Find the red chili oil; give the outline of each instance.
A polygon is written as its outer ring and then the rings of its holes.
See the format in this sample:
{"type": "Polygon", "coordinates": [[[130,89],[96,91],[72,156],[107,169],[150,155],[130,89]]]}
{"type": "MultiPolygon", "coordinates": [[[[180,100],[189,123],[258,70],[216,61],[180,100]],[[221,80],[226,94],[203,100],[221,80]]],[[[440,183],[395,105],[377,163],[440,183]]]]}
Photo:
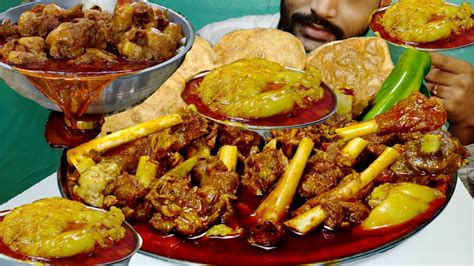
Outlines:
{"type": "MultiPolygon", "coordinates": [[[[474,43],[474,26],[469,29],[460,29],[460,33],[451,35],[449,38],[436,41],[432,42],[422,43],[407,42],[391,36],[384,28],[381,23],[381,20],[386,10],[382,10],[373,14],[370,23],[370,28],[375,32],[379,33],[380,37],[390,42],[395,44],[412,46],[417,48],[428,49],[448,49],[465,46],[474,43]]],[[[474,19],[474,14],[470,17],[474,19]]]]}
{"type": "Polygon", "coordinates": [[[46,126],[45,135],[47,142],[54,147],[73,147],[95,137],[100,131],[100,124],[96,130],[83,130],[77,127],[76,121],[86,119],[85,114],[94,97],[100,94],[105,87],[116,78],[120,77],[151,66],[160,62],[155,61],[133,62],[119,57],[116,64],[108,64],[105,62],[98,62],[91,65],[82,64],[78,65],[70,61],[50,59],[45,64],[34,64],[24,65],[13,68],[21,73],[34,84],[37,89],[52,101],[62,110],[65,117],[54,114],[50,117],[46,126]],[[71,123],[67,127],[64,122],[65,118],[71,123]]]}
{"type": "Polygon", "coordinates": [[[98,125],[94,128],[85,130],[79,129],[75,129],[68,126],[65,122],[65,117],[63,113],[59,112],[51,111],[48,117],[45,128],[45,138],[47,142],[51,147],[56,148],[69,148],[77,146],[83,143],[93,139],[99,134],[101,130],[101,126],[104,120],[102,115],[82,115],[80,118],[81,121],[89,121],[98,125]]]}
{"type": "MultiPolygon", "coordinates": [[[[264,249],[250,245],[247,241],[247,236],[231,238],[213,238],[201,237],[190,239],[173,235],[163,235],[157,232],[146,222],[135,223],[134,227],[144,240],[142,251],[165,257],[186,261],[210,264],[228,264],[243,265],[252,264],[256,265],[269,264],[296,264],[335,261],[351,256],[374,250],[388,244],[394,244],[404,236],[413,232],[423,224],[431,219],[434,215],[445,203],[446,199],[439,199],[432,202],[428,211],[401,225],[372,230],[363,230],[360,226],[350,229],[333,231],[325,229],[318,229],[306,235],[299,235],[287,230],[280,245],[272,249],[264,249]]],[[[238,200],[234,204],[237,214],[237,222],[246,229],[251,218],[248,210],[254,210],[263,199],[241,191],[238,200]]]]}
{"type": "Polygon", "coordinates": [[[203,77],[199,77],[188,81],[182,94],[183,100],[188,104],[192,104],[196,106],[198,112],[212,119],[223,121],[228,121],[239,122],[247,125],[256,126],[289,126],[305,124],[324,119],[326,117],[333,111],[336,104],[336,98],[329,88],[323,84],[321,86],[324,91],[322,98],[317,101],[311,101],[308,99],[304,99],[306,108],[296,107],[288,114],[280,114],[265,118],[252,119],[248,119],[229,117],[210,110],[200,98],[197,92],[199,86],[203,79],[203,77]]]}
{"type": "MultiPolygon", "coordinates": [[[[138,240],[136,236],[128,226],[125,226],[126,231],[124,236],[121,240],[111,243],[108,248],[96,247],[91,253],[62,258],[52,258],[44,259],[46,258],[29,257],[17,252],[13,251],[0,239],[0,253],[15,259],[46,263],[52,265],[97,265],[120,260],[132,253],[135,250],[138,240]]],[[[5,216],[0,216],[0,220],[1,222],[5,216]]]]}

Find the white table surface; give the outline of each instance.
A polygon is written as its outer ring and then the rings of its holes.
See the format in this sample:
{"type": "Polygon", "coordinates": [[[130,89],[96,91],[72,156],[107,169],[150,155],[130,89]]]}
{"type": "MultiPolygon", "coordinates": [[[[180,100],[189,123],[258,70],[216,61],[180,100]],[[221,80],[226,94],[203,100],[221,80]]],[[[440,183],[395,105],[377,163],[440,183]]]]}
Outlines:
{"type": "MultiPolygon", "coordinates": [[[[473,265],[473,259],[474,251],[473,247],[474,231],[473,233],[474,210],[473,200],[462,183],[458,180],[454,195],[446,207],[438,217],[418,233],[408,239],[390,250],[353,262],[352,264],[363,265],[431,265],[435,264],[442,265],[473,265]]],[[[0,205],[0,210],[4,210],[28,203],[41,198],[61,195],[56,180],[56,174],[53,174],[46,178],[4,204],[0,205]]],[[[138,253],[132,257],[130,265],[171,265],[171,264],[138,253]]]]}

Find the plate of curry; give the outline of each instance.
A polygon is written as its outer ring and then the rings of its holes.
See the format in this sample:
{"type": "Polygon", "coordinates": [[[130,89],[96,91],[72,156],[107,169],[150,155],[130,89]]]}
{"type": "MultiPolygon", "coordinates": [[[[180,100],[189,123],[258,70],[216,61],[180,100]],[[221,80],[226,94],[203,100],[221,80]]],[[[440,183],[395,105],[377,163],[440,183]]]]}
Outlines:
{"type": "Polygon", "coordinates": [[[179,115],[168,115],[108,135],[64,152],[58,171],[58,184],[64,197],[105,209],[116,207],[122,209],[127,219],[144,240],[141,252],[162,260],[211,264],[288,264],[345,262],[373,255],[394,247],[421,230],[438,216],[449,201],[454,191],[457,169],[466,163],[467,152],[459,141],[440,128],[446,121],[446,112],[443,106],[436,100],[416,92],[398,103],[387,112],[370,121],[360,122],[336,114],[323,123],[299,128],[271,130],[267,139],[250,130],[216,122],[193,112],[179,115]],[[399,203],[406,207],[401,213],[393,207],[399,203]],[[126,143],[117,143],[117,136],[126,136],[126,143]]]}
{"type": "Polygon", "coordinates": [[[186,83],[181,95],[184,101],[189,105],[193,105],[200,114],[208,118],[221,123],[234,123],[249,129],[263,130],[268,129],[302,127],[323,122],[334,114],[337,108],[337,99],[334,91],[321,81],[321,73],[315,68],[311,68],[304,72],[295,69],[285,68],[278,64],[264,59],[252,58],[239,60],[233,63],[225,65],[211,71],[207,71],[191,77],[186,83]]]}
{"type": "Polygon", "coordinates": [[[393,44],[411,46],[423,50],[437,50],[454,49],[468,46],[474,43],[474,16],[471,5],[467,3],[463,3],[459,6],[439,0],[432,0],[423,2],[408,0],[402,0],[388,7],[384,7],[374,12],[371,16],[369,25],[372,31],[387,41],[393,44]]]}

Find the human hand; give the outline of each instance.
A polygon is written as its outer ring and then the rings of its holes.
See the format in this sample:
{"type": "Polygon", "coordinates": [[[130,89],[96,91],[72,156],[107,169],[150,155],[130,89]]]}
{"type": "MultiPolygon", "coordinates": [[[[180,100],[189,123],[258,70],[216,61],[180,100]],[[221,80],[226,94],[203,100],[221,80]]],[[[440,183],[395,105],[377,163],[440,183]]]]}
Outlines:
{"type": "Polygon", "coordinates": [[[474,143],[474,66],[467,62],[459,59],[448,56],[435,53],[431,53],[432,63],[432,69],[425,78],[427,82],[427,86],[431,93],[441,101],[447,110],[450,127],[449,129],[454,136],[460,139],[463,144],[474,143]]]}

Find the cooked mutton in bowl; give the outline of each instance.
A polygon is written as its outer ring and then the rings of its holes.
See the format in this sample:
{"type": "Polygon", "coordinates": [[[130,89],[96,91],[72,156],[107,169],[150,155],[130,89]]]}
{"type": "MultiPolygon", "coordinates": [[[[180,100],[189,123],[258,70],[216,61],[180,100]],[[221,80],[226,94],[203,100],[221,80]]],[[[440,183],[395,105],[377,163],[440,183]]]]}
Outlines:
{"type": "Polygon", "coordinates": [[[9,64],[26,68],[42,68],[52,71],[56,70],[67,71],[67,66],[88,66],[88,70],[100,71],[133,67],[129,62],[150,62],[137,67],[142,68],[160,63],[174,56],[181,45],[181,40],[183,36],[181,25],[169,21],[166,11],[151,6],[143,2],[134,2],[123,1],[117,4],[113,13],[103,10],[97,5],[86,10],[81,3],[66,10],[54,3],[45,4],[41,3],[35,5],[20,15],[16,24],[8,20],[4,20],[0,26],[0,54],[3,61],[9,64]]]}
{"type": "MultiPolygon", "coordinates": [[[[226,241],[259,247],[289,249],[285,244],[286,239],[310,239],[329,232],[349,232],[356,229],[365,231],[402,226],[416,218],[420,222],[430,220],[445,203],[452,175],[467,162],[468,153],[457,139],[441,128],[446,119],[445,110],[439,102],[416,92],[408,98],[401,101],[386,113],[366,122],[353,121],[347,116],[336,115],[324,123],[303,128],[275,130],[265,139],[256,132],[216,123],[193,113],[166,116],[116,132],[69,150],[67,154],[68,165],[62,182],[67,182],[63,192],[67,196],[94,206],[108,209],[114,206],[122,209],[127,219],[137,226],[145,225],[156,238],[153,245],[172,235],[180,243],[217,243],[225,248],[226,241]],[[394,202],[403,202],[403,207],[410,210],[410,215],[395,219],[400,210],[394,202]],[[387,123],[396,115],[398,123],[387,123]],[[389,206],[388,211],[381,211],[382,206],[389,206]],[[123,141],[123,136],[132,136],[123,141]],[[412,112],[415,105],[418,112],[412,112]],[[417,198],[423,199],[424,205],[417,198]]],[[[158,254],[171,255],[166,251],[157,250],[158,254]]],[[[196,261],[185,256],[180,259],[196,261]]]]}

